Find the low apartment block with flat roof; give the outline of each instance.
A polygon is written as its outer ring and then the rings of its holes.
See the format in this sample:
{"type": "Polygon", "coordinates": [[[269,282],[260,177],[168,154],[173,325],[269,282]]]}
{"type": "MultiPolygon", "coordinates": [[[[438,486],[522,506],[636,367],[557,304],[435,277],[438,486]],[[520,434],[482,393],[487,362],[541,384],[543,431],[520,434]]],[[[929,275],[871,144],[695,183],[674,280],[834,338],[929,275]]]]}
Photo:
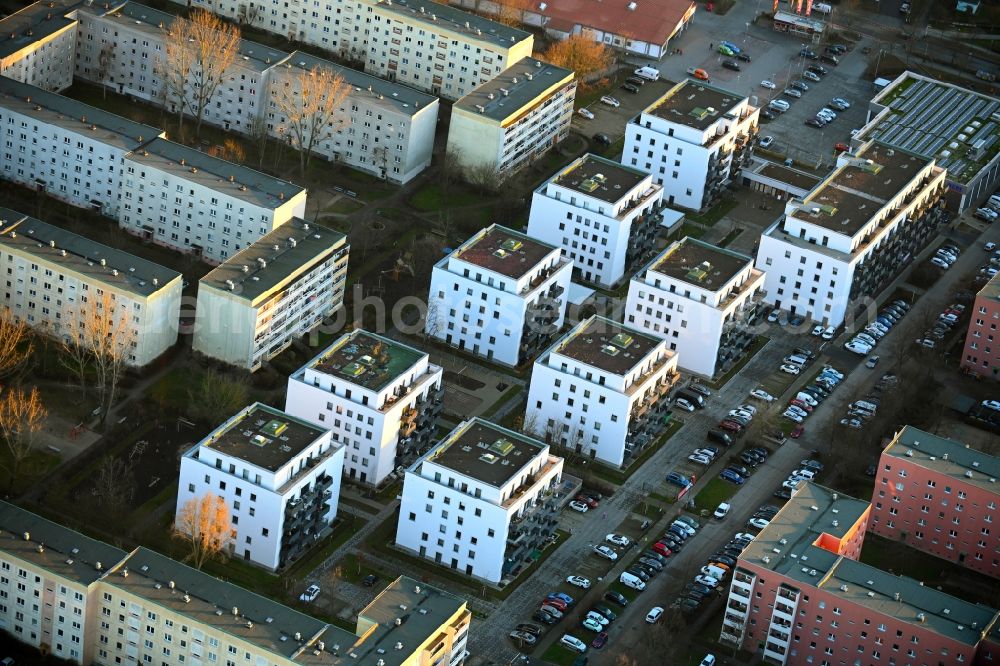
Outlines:
{"type": "Polygon", "coordinates": [[[92,539],[5,502],[0,502],[0,591],[5,591],[0,609],[0,621],[13,638],[73,663],[104,666],[126,662],[166,664],[242,662],[280,666],[344,666],[357,663],[390,666],[416,666],[433,663],[443,666],[461,666],[466,656],[471,614],[464,599],[406,576],[395,579],[359,612],[354,631],[344,630],[142,547],[129,553],[92,539]]]}
{"type": "Polygon", "coordinates": [[[546,444],[475,417],[459,425],[406,471],[396,537],[397,546],[424,558],[494,584],[513,577],[530,559],[533,552],[544,547],[559,521],[554,490],[561,481],[563,459],[551,454],[546,444]]]}
{"type": "Polygon", "coordinates": [[[945,171],[922,157],[872,142],[853,153],[841,153],[836,170],[802,199],[789,199],[784,214],[762,234],[755,266],[765,273],[765,299],[776,307],[835,327],[843,323],[854,302],[882,291],[937,233],[937,228],[945,218],[942,197],[946,188],[945,171]]]}
{"type": "Polygon", "coordinates": [[[678,365],[683,370],[708,377],[727,370],[740,359],[756,337],[752,328],[763,293],[764,274],[753,267],[753,258],[685,236],[669,246],[631,280],[625,311],[625,322],[665,339],[670,350],[678,354],[678,365]]]}
{"type": "Polygon", "coordinates": [[[193,350],[253,371],[288,347],[293,340],[309,332],[343,305],[349,250],[344,234],[298,218],[292,218],[238,253],[199,280],[193,350]]]}
{"type": "Polygon", "coordinates": [[[984,376],[996,379],[1000,376],[1000,332],[997,327],[1000,323],[1000,273],[989,280],[977,294],[967,333],[961,366],[966,372],[978,376],[984,376]]]}
{"type": "Polygon", "coordinates": [[[331,429],[333,439],[345,447],[344,474],[349,479],[374,486],[380,485],[396,471],[410,463],[430,446],[443,403],[442,368],[429,362],[428,354],[379,335],[358,329],[342,337],[289,377],[285,411],[322,427],[331,429]]]}
{"type": "Polygon", "coordinates": [[[0,270],[6,277],[6,285],[0,288],[0,307],[39,331],[63,339],[80,339],[86,331],[86,321],[107,311],[114,321],[110,329],[122,345],[123,358],[129,366],[146,366],[166,352],[177,340],[183,281],[181,274],[146,260],[9,209],[0,208],[0,270]]]}
{"type": "Polygon", "coordinates": [[[870,504],[805,481],[776,515],[740,555],[731,580],[720,640],[752,651],[762,645],[764,663],[794,666],[809,664],[982,664],[997,656],[995,639],[989,638],[1000,620],[996,609],[960,600],[911,578],[894,575],[858,561],[869,517],[870,504]]]}
{"type": "Polygon", "coordinates": [[[531,58],[523,58],[455,102],[450,119],[447,150],[455,161],[470,170],[493,170],[502,178],[535,161],[568,135],[574,107],[576,84],[573,71],[531,58]]]}
{"type": "Polygon", "coordinates": [[[78,207],[96,210],[114,218],[119,214],[122,198],[123,163],[125,156],[145,143],[165,135],[162,130],[138,123],[31,85],[0,76],[0,124],[6,141],[0,148],[0,176],[78,207]]]}
{"type": "Polygon", "coordinates": [[[1000,489],[996,480],[1000,475],[1000,459],[953,440],[943,438],[905,425],[881,453],[872,500],[871,531],[987,575],[1000,579],[1000,542],[994,520],[999,517],[1000,489]]]}
{"type": "Polygon", "coordinates": [[[542,354],[534,363],[525,416],[525,429],[556,447],[563,447],[615,467],[626,466],[663,433],[669,420],[669,394],[679,379],[677,354],[669,350],[663,338],[596,315],[580,323],[542,354]]]}
{"type": "Polygon", "coordinates": [[[212,156],[193,148],[159,138],[126,156],[119,224],[129,233],[179,251],[197,255],[209,263],[219,264],[294,217],[304,217],[307,190],[294,184],[212,156]]]}
{"type": "Polygon", "coordinates": [[[439,109],[438,98],[404,85],[375,77],[296,50],[284,63],[271,70],[264,126],[270,135],[283,140],[288,131],[289,121],[282,112],[278,101],[283,95],[299,95],[301,75],[317,69],[334,71],[351,88],[335,121],[341,124],[334,132],[329,128],[306,128],[305,137],[312,131],[319,133],[312,151],[331,161],[339,162],[397,184],[404,184],[430,165],[439,109]]]}
{"type": "Polygon", "coordinates": [[[427,334],[452,346],[509,366],[520,365],[534,356],[562,326],[566,311],[566,294],[571,280],[572,262],[563,259],[557,247],[504,227],[492,225],[477,234],[433,267],[425,326],[427,334]]]}
{"type": "Polygon", "coordinates": [[[91,638],[99,625],[100,582],[108,570],[127,556],[126,552],[90,538],[5,502],[0,502],[0,628],[16,640],[75,664],[86,665],[95,663],[97,645],[91,638]]]}
{"type": "Polygon", "coordinates": [[[60,91],[72,86],[74,53],[77,34],[77,23],[73,9],[80,3],[73,0],[60,0],[34,3],[0,19],[0,75],[50,91],[60,91]]]}
{"type": "Polygon", "coordinates": [[[703,82],[688,79],[677,84],[628,123],[621,162],[651,174],[655,182],[663,187],[663,197],[668,205],[697,211],[712,206],[728,184],[737,180],[743,167],[748,164],[752,146],[758,130],[758,108],[750,104],[747,97],[703,82]]]}
{"type": "Polygon", "coordinates": [[[180,518],[189,500],[198,500],[208,493],[225,499],[232,518],[232,537],[227,546],[231,556],[249,561],[271,570],[285,567],[326,534],[337,513],[345,447],[332,439],[330,431],[260,403],[254,403],[230,419],[182,456],[175,517],[180,518]]]}
{"type": "Polygon", "coordinates": [[[583,281],[609,287],[621,281],[624,276],[651,256],[655,250],[657,233],[662,220],[663,190],[648,173],[588,153],[574,161],[536,189],[533,194],[527,233],[533,237],[560,247],[565,257],[574,262],[576,276],[583,281]]]}

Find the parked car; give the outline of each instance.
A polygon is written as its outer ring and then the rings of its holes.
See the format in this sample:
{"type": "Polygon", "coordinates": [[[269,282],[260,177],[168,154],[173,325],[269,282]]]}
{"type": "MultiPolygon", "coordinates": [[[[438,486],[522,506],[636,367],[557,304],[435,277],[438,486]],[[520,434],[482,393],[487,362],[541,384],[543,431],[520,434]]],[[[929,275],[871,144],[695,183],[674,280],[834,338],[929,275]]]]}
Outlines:
{"type": "Polygon", "coordinates": [[[572,500],[574,501],[569,502],[569,508],[573,510],[581,513],[585,513],[589,511],[589,507],[584,503],[576,500],[572,500]]]}
{"type": "Polygon", "coordinates": [[[600,556],[611,561],[616,561],[618,558],[618,554],[611,548],[602,544],[593,547],[593,551],[600,556]]]}
{"type": "Polygon", "coordinates": [[[647,614],[645,618],[645,621],[650,624],[655,624],[659,620],[663,613],[663,608],[658,606],[651,609],[647,614]]]}
{"type": "Polygon", "coordinates": [[[765,135],[765,136],[761,138],[758,142],[759,147],[766,149],[770,147],[774,142],[774,137],[769,135],[765,135]]]}
{"type": "Polygon", "coordinates": [[[818,82],[821,80],[819,75],[814,71],[810,69],[808,69],[802,73],[803,78],[814,82],[818,82]]]}
{"type": "Polygon", "coordinates": [[[309,586],[300,596],[300,600],[304,602],[313,602],[317,598],[321,591],[320,587],[314,584],[309,586]]]}
{"type": "Polygon", "coordinates": [[[629,603],[628,599],[621,594],[617,592],[613,591],[609,591],[604,594],[604,599],[619,606],[623,607],[627,607],[629,603]]]}
{"type": "Polygon", "coordinates": [[[735,71],[741,71],[741,67],[736,61],[732,60],[724,60],[722,63],[722,67],[728,69],[735,71]]]}
{"type": "Polygon", "coordinates": [[[607,134],[601,133],[597,133],[592,136],[593,141],[599,145],[610,146],[612,142],[610,138],[607,134]]]}
{"type": "Polygon", "coordinates": [[[666,480],[667,482],[681,487],[685,487],[691,485],[691,483],[689,479],[683,475],[677,472],[671,472],[666,475],[666,480]]]}
{"type": "Polygon", "coordinates": [[[724,502],[720,503],[716,510],[714,511],[713,516],[718,519],[722,519],[727,516],[732,506],[728,503],[724,502]]]}
{"type": "Polygon", "coordinates": [[[800,374],[801,370],[799,366],[794,365],[785,363],[787,364],[782,364],[779,368],[779,370],[787,374],[794,375],[800,374]]]}
{"type": "Polygon", "coordinates": [[[611,533],[606,536],[605,540],[615,545],[620,546],[624,546],[626,547],[631,545],[631,540],[626,536],[618,534],[611,533]]]}
{"type": "Polygon", "coordinates": [[[761,87],[772,90],[776,89],[776,84],[770,80],[766,79],[761,81],[761,87]]]}
{"type": "Polygon", "coordinates": [[[534,635],[527,632],[519,631],[515,630],[515,631],[510,632],[509,636],[520,644],[529,645],[534,645],[537,641],[537,637],[534,635]]]}
{"type": "Polygon", "coordinates": [[[591,581],[584,577],[576,575],[571,575],[566,578],[566,582],[573,585],[580,587],[584,589],[589,589],[591,585],[591,581]]]}
{"type": "Polygon", "coordinates": [[[620,101],[613,97],[605,95],[607,96],[601,96],[600,101],[609,106],[616,108],[620,106],[620,101]]]}
{"type": "Polygon", "coordinates": [[[737,485],[742,485],[745,483],[745,479],[734,471],[728,468],[726,468],[720,473],[719,477],[724,480],[728,481],[737,485]]]}
{"type": "Polygon", "coordinates": [[[577,110],[578,115],[587,119],[594,119],[594,114],[586,108],[582,107],[577,110]]]}
{"type": "Polygon", "coordinates": [[[581,654],[586,652],[587,648],[586,644],[579,639],[569,634],[565,634],[560,638],[559,643],[564,646],[581,654]]]}

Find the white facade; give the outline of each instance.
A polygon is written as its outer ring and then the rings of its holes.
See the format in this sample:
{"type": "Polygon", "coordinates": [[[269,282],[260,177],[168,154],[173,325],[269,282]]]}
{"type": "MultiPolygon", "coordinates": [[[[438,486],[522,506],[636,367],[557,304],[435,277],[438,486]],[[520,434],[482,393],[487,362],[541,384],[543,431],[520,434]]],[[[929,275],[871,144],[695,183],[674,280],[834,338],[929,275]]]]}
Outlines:
{"type": "Polygon", "coordinates": [[[525,57],[453,104],[450,120],[447,149],[457,163],[468,169],[482,168],[493,169],[502,177],[534,161],[568,136],[574,108],[576,85],[573,71],[525,57]]]}
{"type": "Polygon", "coordinates": [[[595,315],[580,323],[537,359],[533,367],[525,416],[525,428],[556,447],[563,447],[618,468],[625,465],[659,437],[667,423],[668,395],[679,379],[677,355],[669,350],[664,339],[595,315]]]}
{"type": "Polygon", "coordinates": [[[495,584],[524,562],[534,549],[542,547],[554,530],[557,512],[552,495],[561,478],[563,459],[550,454],[548,445],[478,419],[464,422],[408,469],[405,478],[395,545],[429,560],[495,584]]]}
{"type": "Polygon", "coordinates": [[[128,336],[130,345],[125,361],[129,365],[140,367],[152,362],[176,343],[183,281],[181,274],[138,257],[104,245],[8,209],[0,208],[0,272],[6,276],[6,284],[0,288],[0,307],[34,328],[59,338],[68,338],[78,334],[79,324],[107,307],[113,307],[115,322],[112,329],[128,336]]]}
{"type": "Polygon", "coordinates": [[[434,266],[429,293],[425,330],[427,334],[454,347],[505,365],[516,366],[531,358],[564,323],[566,308],[566,293],[571,279],[572,263],[563,259],[558,248],[498,225],[492,225],[477,234],[434,266]]]}
{"type": "Polygon", "coordinates": [[[332,69],[350,86],[350,92],[344,100],[337,121],[339,128],[331,135],[327,129],[322,132],[323,140],[317,142],[313,151],[331,161],[340,162],[397,184],[404,184],[430,165],[436,129],[439,105],[437,98],[408,87],[353,70],[296,50],[283,64],[271,70],[265,122],[265,127],[271,136],[282,138],[289,122],[274,99],[290,90],[292,94],[297,94],[298,82],[303,70],[332,69]]]}
{"type": "Polygon", "coordinates": [[[119,224],[130,233],[177,250],[200,255],[207,262],[219,264],[294,217],[303,217],[305,209],[306,190],[296,185],[164,139],[157,139],[126,156],[119,224]]]}
{"type": "Polygon", "coordinates": [[[77,3],[67,0],[56,2],[36,2],[0,20],[0,75],[50,91],[61,91],[72,85],[73,64],[77,25],[73,8],[77,3]]]}
{"type": "Polygon", "coordinates": [[[430,363],[427,354],[379,335],[357,329],[342,337],[289,377],[285,408],[288,413],[333,431],[331,437],[345,447],[344,473],[346,478],[374,486],[380,485],[399,467],[408,464],[429,446],[442,405],[442,368],[430,363]]]}
{"type": "Polygon", "coordinates": [[[531,55],[533,44],[532,34],[444,5],[422,6],[412,0],[325,0],[280,2],[276,0],[250,5],[238,0],[192,0],[181,4],[197,7],[281,36],[330,51],[349,61],[363,63],[366,72],[380,78],[401,83],[446,99],[456,100],[503,71],[512,63],[531,55]]]}
{"type": "Polygon", "coordinates": [[[346,281],[349,249],[343,234],[316,224],[293,218],[226,261],[199,281],[196,324],[192,346],[195,351],[253,371],[288,347],[296,338],[305,335],[342,306],[346,281]]]}
{"type": "Polygon", "coordinates": [[[143,125],[31,85],[0,77],[0,132],[4,138],[0,150],[0,176],[33,189],[44,190],[48,195],[78,207],[96,209],[109,216],[117,216],[120,205],[124,156],[144,143],[164,134],[162,130],[143,125]]]}
{"type": "Polygon", "coordinates": [[[179,517],[187,502],[211,493],[224,499],[233,518],[234,534],[228,546],[230,554],[272,570],[285,566],[318,539],[337,515],[340,484],[345,448],[331,439],[330,432],[260,403],[255,403],[241,411],[185,453],[181,461],[175,517],[179,517]]]}
{"type": "Polygon", "coordinates": [[[751,145],[758,129],[758,108],[751,105],[747,97],[689,79],[677,84],[662,97],[644,110],[627,125],[621,162],[652,174],[654,181],[663,186],[663,197],[668,205],[696,210],[708,207],[714,203],[727,183],[734,181],[742,167],[749,159],[751,145]]]}
{"type": "Polygon", "coordinates": [[[870,142],[853,154],[841,154],[837,169],[803,199],[793,199],[786,203],[784,215],[762,234],[755,266],[766,273],[764,289],[767,301],[778,308],[830,325],[839,326],[852,311],[854,301],[877,295],[935,235],[944,214],[939,205],[946,188],[946,173],[932,161],[870,142]]]}
{"type": "Polygon", "coordinates": [[[754,338],[750,322],[763,295],[764,274],[753,267],[753,258],[686,237],[673,243],[631,280],[625,310],[624,322],[665,339],[670,350],[678,353],[678,365],[682,370],[712,378],[718,370],[732,364],[754,338]]]}
{"type": "Polygon", "coordinates": [[[628,271],[647,258],[655,249],[656,234],[661,220],[663,189],[646,173],[588,153],[574,161],[536,189],[533,195],[527,231],[528,235],[561,248],[565,258],[573,261],[578,277],[587,282],[609,287],[620,281],[628,271]]]}

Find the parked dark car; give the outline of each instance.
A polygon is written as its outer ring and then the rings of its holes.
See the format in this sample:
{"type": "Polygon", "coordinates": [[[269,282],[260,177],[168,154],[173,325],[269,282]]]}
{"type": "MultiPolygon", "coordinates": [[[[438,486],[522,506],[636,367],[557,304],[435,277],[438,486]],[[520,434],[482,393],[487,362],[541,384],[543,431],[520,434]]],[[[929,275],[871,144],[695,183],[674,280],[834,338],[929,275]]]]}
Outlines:
{"type": "Polygon", "coordinates": [[[631,83],[626,83],[619,86],[623,89],[633,94],[637,94],[639,92],[639,88],[631,83]]]}
{"type": "Polygon", "coordinates": [[[592,138],[595,143],[606,146],[610,146],[612,142],[611,141],[607,134],[601,133],[595,133],[592,138]]]}
{"type": "Polygon", "coordinates": [[[614,591],[609,591],[605,593],[604,598],[606,600],[622,607],[627,607],[629,603],[628,599],[619,593],[614,591]]]}
{"type": "Polygon", "coordinates": [[[378,576],[371,574],[365,577],[362,582],[365,587],[373,587],[378,580],[378,576]]]}
{"type": "Polygon", "coordinates": [[[712,391],[708,388],[700,384],[693,383],[688,386],[688,390],[692,391],[704,397],[709,397],[712,395],[712,391]]]}
{"type": "Polygon", "coordinates": [[[645,83],[643,79],[634,76],[626,78],[626,83],[634,85],[638,87],[642,87],[645,83]]]}
{"type": "Polygon", "coordinates": [[[744,62],[751,62],[752,59],[750,55],[746,54],[745,52],[741,52],[736,55],[736,58],[744,62]]]}
{"type": "Polygon", "coordinates": [[[597,612],[603,616],[611,622],[615,621],[619,615],[608,606],[602,603],[598,603],[593,606],[592,610],[597,612]]]}
{"type": "Polygon", "coordinates": [[[821,76],[825,76],[828,72],[826,68],[820,65],[816,64],[812,64],[807,67],[807,70],[821,76]]]}
{"type": "Polygon", "coordinates": [[[836,66],[839,65],[839,60],[836,56],[829,54],[822,54],[819,59],[823,62],[836,66]]]}
{"type": "Polygon", "coordinates": [[[816,53],[809,49],[806,48],[799,51],[799,56],[812,60],[816,60],[818,57],[816,53]]]}
{"type": "Polygon", "coordinates": [[[556,618],[548,613],[542,610],[538,610],[532,615],[532,619],[543,624],[552,625],[556,623],[556,618]]]}
{"type": "Polygon", "coordinates": [[[730,60],[726,60],[722,62],[722,67],[730,70],[737,71],[741,71],[741,67],[736,61],[730,60]]]}

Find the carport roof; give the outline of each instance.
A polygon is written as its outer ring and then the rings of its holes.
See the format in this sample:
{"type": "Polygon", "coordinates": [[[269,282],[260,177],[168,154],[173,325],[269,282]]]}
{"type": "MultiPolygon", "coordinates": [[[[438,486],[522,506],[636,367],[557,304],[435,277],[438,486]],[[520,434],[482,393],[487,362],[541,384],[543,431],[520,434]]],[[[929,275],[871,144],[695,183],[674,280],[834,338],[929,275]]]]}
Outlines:
{"type": "Polygon", "coordinates": [[[731,111],[745,97],[738,94],[697,81],[687,79],[677,84],[663,96],[647,108],[644,112],[677,124],[703,130],[715,123],[718,119],[731,111]]]}

